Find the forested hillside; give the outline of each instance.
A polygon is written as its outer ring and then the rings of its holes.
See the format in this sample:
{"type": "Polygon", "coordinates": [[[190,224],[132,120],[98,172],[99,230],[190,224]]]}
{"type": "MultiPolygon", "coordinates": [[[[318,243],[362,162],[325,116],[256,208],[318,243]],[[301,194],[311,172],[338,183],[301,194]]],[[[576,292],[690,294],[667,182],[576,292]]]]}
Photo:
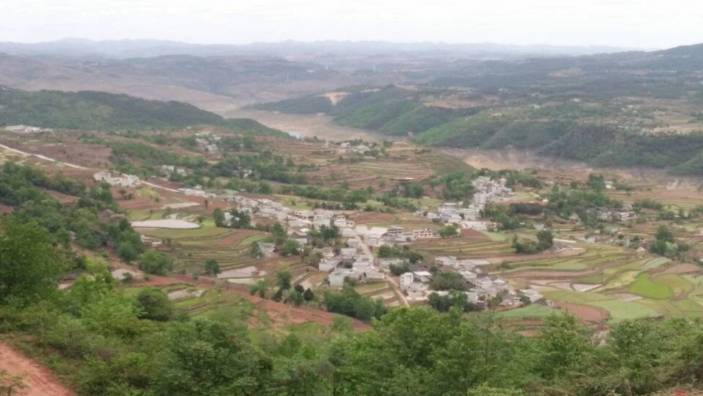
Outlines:
{"type": "Polygon", "coordinates": [[[171,101],[167,102],[146,100],[124,95],[111,94],[102,92],[84,91],[71,93],[54,91],[29,92],[4,88],[0,88],[0,126],[16,125],[21,124],[49,128],[91,130],[140,130],[175,129],[198,125],[214,125],[234,129],[240,132],[247,131],[258,134],[272,134],[281,132],[266,127],[253,120],[239,120],[225,119],[216,114],[202,110],[189,104],[171,101]]]}
{"type": "Polygon", "coordinates": [[[703,89],[700,85],[702,60],[700,45],[655,52],[638,52],[567,58],[542,58],[517,61],[460,62],[432,71],[419,72],[413,86],[351,87],[335,92],[337,100],[332,102],[328,94],[316,95],[259,105],[258,109],[308,114],[325,113],[342,125],[368,129],[391,136],[412,136],[418,143],[440,146],[495,149],[506,148],[526,149],[545,155],[609,166],[645,166],[670,169],[681,174],[703,174],[703,118],[699,109],[703,99],[703,89]]]}

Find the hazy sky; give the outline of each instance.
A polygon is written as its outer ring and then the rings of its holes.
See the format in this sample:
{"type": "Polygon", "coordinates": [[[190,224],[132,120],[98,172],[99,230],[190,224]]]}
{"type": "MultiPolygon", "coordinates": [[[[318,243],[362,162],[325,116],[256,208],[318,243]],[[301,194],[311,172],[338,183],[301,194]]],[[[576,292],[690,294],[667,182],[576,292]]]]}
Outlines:
{"type": "Polygon", "coordinates": [[[703,0],[330,0],[0,0],[0,41],[43,41],[69,37],[100,39],[146,38],[205,43],[245,43],[259,41],[302,40],[377,40],[402,42],[423,41],[512,43],[519,44],[598,45],[652,48],[703,42],[703,0]]]}

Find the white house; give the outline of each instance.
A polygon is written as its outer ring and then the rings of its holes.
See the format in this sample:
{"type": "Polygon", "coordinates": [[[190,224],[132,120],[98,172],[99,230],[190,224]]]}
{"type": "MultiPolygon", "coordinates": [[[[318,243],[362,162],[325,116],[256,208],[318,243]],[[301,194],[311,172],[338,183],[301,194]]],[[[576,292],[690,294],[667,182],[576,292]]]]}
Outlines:
{"type": "Polygon", "coordinates": [[[339,288],[343,287],[346,277],[352,273],[348,270],[343,270],[337,269],[329,274],[328,279],[331,287],[335,288],[339,288]]]}
{"type": "Polygon", "coordinates": [[[93,179],[99,182],[104,182],[112,186],[116,186],[123,187],[127,188],[134,187],[140,184],[140,180],[137,176],[133,175],[123,174],[114,174],[108,171],[101,171],[94,174],[93,179]]]}
{"type": "Polygon", "coordinates": [[[361,245],[362,243],[360,239],[358,238],[351,238],[347,240],[347,245],[351,248],[358,249],[361,245]]]}
{"type": "Polygon", "coordinates": [[[473,282],[478,276],[475,272],[469,271],[460,271],[459,273],[465,280],[469,282],[473,282]]]}
{"type": "Polygon", "coordinates": [[[443,266],[454,267],[456,263],[456,257],[452,256],[439,256],[435,258],[435,261],[438,265],[443,266]]]}
{"type": "Polygon", "coordinates": [[[429,228],[425,228],[421,229],[416,229],[412,231],[412,238],[415,240],[428,239],[432,239],[439,238],[439,237],[438,233],[433,230],[429,228]]]}
{"type": "Polygon", "coordinates": [[[414,283],[414,276],[412,272],[407,272],[400,275],[400,289],[404,291],[408,290],[410,286],[414,283]]]}
{"type": "Polygon", "coordinates": [[[267,258],[274,257],[275,245],[276,244],[263,242],[258,242],[258,247],[263,257],[267,258]]]}
{"type": "Polygon", "coordinates": [[[431,281],[432,275],[429,271],[415,271],[414,270],[413,275],[415,279],[422,283],[428,283],[431,281]]]}
{"type": "Polygon", "coordinates": [[[364,272],[364,276],[366,280],[373,281],[381,281],[385,279],[385,275],[381,272],[373,269],[369,269],[365,271],[364,272]]]}
{"type": "Polygon", "coordinates": [[[339,265],[341,261],[339,258],[334,257],[332,258],[323,258],[318,265],[318,267],[319,271],[326,272],[330,272],[336,269],[338,265],[339,265]]]}
{"type": "Polygon", "coordinates": [[[341,248],[340,250],[340,254],[342,258],[342,260],[348,261],[352,260],[357,256],[358,252],[357,248],[353,248],[349,247],[351,248],[341,248]]]}
{"type": "Polygon", "coordinates": [[[543,299],[544,298],[542,294],[538,291],[534,289],[530,288],[528,289],[524,289],[520,290],[520,293],[529,299],[531,303],[534,303],[543,299]]]}
{"type": "Polygon", "coordinates": [[[404,260],[400,258],[389,258],[387,259],[380,259],[378,262],[378,266],[382,269],[389,269],[391,265],[399,265],[403,264],[404,260]]]}
{"type": "Polygon", "coordinates": [[[371,247],[376,247],[381,246],[382,240],[383,235],[389,230],[383,227],[370,227],[363,225],[357,225],[354,229],[359,236],[371,247]]]}
{"type": "Polygon", "coordinates": [[[462,221],[461,220],[460,225],[462,229],[468,229],[478,231],[488,231],[490,224],[489,222],[485,221],[462,221]]]}
{"type": "Polygon", "coordinates": [[[363,270],[374,267],[373,266],[373,257],[365,256],[361,256],[357,257],[352,266],[352,268],[357,269],[363,270]]]}

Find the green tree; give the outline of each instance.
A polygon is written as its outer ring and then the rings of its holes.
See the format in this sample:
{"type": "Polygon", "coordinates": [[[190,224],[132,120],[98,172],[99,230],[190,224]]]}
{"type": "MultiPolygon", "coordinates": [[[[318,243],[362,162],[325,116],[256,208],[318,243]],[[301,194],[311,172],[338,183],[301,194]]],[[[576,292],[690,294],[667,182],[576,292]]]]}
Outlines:
{"type": "Polygon", "coordinates": [[[537,233],[538,245],[538,250],[543,251],[549,249],[553,246],[553,233],[549,230],[542,230],[537,233]]]}
{"type": "Polygon", "coordinates": [[[220,267],[218,261],[213,259],[207,259],[204,264],[204,268],[207,274],[213,276],[217,276],[220,272],[220,267]]]}
{"type": "Polygon", "coordinates": [[[439,272],[434,275],[430,283],[430,287],[435,290],[458,290],[462,291],[468,289],[465,281],[459,273],[453,272],[439,272]]]}
{"type": "Polygon", "coordinates": [[[271,228],[271,232],[276,246],[280,246],[284,244],[287,239],[288,236],[286,231],[284,227],[279,223],[275,223],[271,228]]]}
{"type": "Polygon", "coordinates": [[[353,287],[346,285],[341,292],[338,292],[329,290],[324,293],[324,303],[328,311],[350,316],[366,321],[376,318],[379,318],[387,312],[382,300],[374,300],[368,297],[363,296],[356,291],[353,287]]]}
{"type": "Polygon", "coordinates": [[[146,252],[140,257],[139,264],[139,268],[145,272],[150,273],[148,274],[164,275],[173,268],[173,263],[170,257],[163,253],[151,250],[146,252]]]}
{"type": "Polygon", "coordinates": [[[222,323],[205,320],[194,320],[185,322],[176,322],[167,333],[167,345],[161,370],[156,377],[153,389],[156,394],[177,396],[198,395],[249,395],[264,394],[267,386],[271,384],[272,363],[250,344],[249,337],[244,330],[237,331],[233,327],[222,323]]]}
{"type": "Polygon", "coordinates": [[[299,254],[300,250],[300,244],[296,241],[292,239],[287,239],[281,247],[281,255],[285,257],[299,254]]]}
{"type": "Polygon", "coordinates": [[[660,225],[657,229],[655,236],[656,240],[659,241],[669,242],[671,243],[675,242],[674,236],[670,229],[666,226],[664,225],[660,225]]]}
{"type": "Polygon", "coordinates": [[[230,215],[232,216],[231,223],[231,227],[239,229],[245,229],[251,227],[251,218],[249,214],[244,211],[240,211],[236,209],[230,209],[230,215]]]}
{"type": "Polygon", "coordinates": [[[213,216],[214,222],[217,227],[226,227],[225,220],[225,215],[223,210],[219,208],[215,208],[213,212],[213,216]]]}
{"type": "Polygon", "coordinates": [[[305,300],[303,295],[304,294],[299,291],[294,289],[290,292],[288,296],[288,300],[297,306],[301,305],[305,300]]]}
{"type": "Polygon", "coordinates": [[[5,303],[13,301],[23,304],[33,302],[48,297],[54,293],[61,274],[65,266],[63,255],[52,246],[52,239],[46,231],[34,222],[23,223],[14,217],[10,217],[0,220],[0,303],[5,303]]]}
{"type": "Polygon", "coordinates": [[[440,229],[439,234],[442,238],[448,238],[458,236],[459,233],[457,228],[456,225],[446,225],[440,229]]]}
{"type": "Polygon", "coordinates": [[[168,321],[173,315],[173,305],[166,294],[162,290],[155,288],[144,288],[139,293],[136,300],[140,318],[161,321],[168,321]]]}
{"type": "Polygon", "coordinates": [[[261,279],[254,284],[250,286],[250,293],[253,295],[257,295],[262,298],[266,298],[268,294],[270,287],[270,286],[269,282],[265,279],[261,279]]]}
{"type": "Polygon", "coordinates": [[[570,373],[577,374],[584,363],[588,361],[588,355],[593,348],[586,335],[586,331],[573,316],[565,315],[555,315],[547,318],[538,338],[539,354],[536,370],[543,378],[550,379],[562,377],[570,373]]]}
{"type": "Polygon", "coordinates": [[[308,301],[312,301],[315,299],[315,295],[313,291],[309,288],[307,288],[303,293],[304,300],[310,302],[308,301]]]}
{"type": "Polygon", "coordinates": [[[287,290],[291,288],[292,275],[291,274],[288,270],[281,270],[276,273],[277,284],[280,290],[287,290]]]}
{"type": "Polygon", "coordinates": [[[603,175],[601,175],[589,174],[587,183],[586,183],[588,187],[596,191],[601,191],[605,190],[606,186],[605,179],[603,175]]]}

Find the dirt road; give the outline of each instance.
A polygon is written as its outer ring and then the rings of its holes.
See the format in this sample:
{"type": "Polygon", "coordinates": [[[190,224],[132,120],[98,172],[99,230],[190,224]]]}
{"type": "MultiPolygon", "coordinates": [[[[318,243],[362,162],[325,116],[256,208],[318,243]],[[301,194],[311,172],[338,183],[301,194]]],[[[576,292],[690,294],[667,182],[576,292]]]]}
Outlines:
{"type": "Polygon", "coordinates": [[[19,155],[23,157],[36,157],[43,160],[59,164],[68,167],[81,170],[88,170],[88,168],[78,165],[66,162],[55,160],[57,159],[50,158],[44,155],[31,153],[10,147],[0,143],[0,149],[3,149],[19,155]]]}
{"type": "Polygon", "coordinates": [[[5,343],[0,342],[0,370],[4,371],[11,376],[21,376],[25,386],[26,387],[12,394],[18,396],[74,396],[75,393],[63,385],[58,379],[50,370],[25,356],[5,343]]]}

